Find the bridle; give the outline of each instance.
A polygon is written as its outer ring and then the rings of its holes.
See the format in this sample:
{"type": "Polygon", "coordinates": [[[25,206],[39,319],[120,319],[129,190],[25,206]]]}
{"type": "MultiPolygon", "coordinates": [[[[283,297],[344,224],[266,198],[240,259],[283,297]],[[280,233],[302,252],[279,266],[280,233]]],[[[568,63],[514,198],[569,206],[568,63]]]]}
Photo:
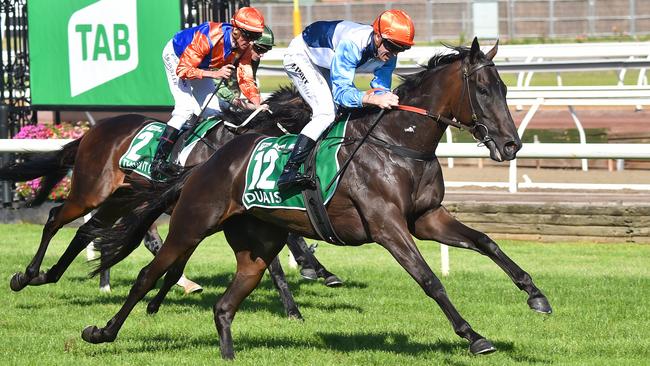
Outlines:
{"type": "MultiPolygon", "coordinates": [[[[436,121],[462,130],[466,129],[479,144],[480,147],[488,142],[493,140],[486,125],[479,120],[472,98],[472,94],[470,88],[470,77],[479,70],[486,67],[493,67],[496,65],[490,60],[469,68],[465,65],[461,65],[462,77],[463,81],[462,92],[458,102],[456,110],[459,110],[467,91],[471,114],[471,123],[462,123],[455,119],[451,119],[439,114],[433,114],[424,109],[417,107],[405,105],[398,105],[395,109],[412,112],[428,117],[436,121]],[[481,131],[485,132],[482,138],[479,136],[481,131]]],[[[477,103],[480,107],[478,100],[477,103]]]]}

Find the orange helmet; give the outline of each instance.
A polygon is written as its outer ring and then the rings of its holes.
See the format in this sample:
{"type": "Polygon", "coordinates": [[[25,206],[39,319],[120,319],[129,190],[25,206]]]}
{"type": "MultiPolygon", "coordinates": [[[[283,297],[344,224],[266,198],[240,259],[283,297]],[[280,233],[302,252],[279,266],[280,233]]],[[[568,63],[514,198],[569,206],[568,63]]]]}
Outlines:
{"type": "Polygon", "coordinates": [[[408,48],[414,44],[413,40],[415,31],[413,21],[407,13],[401,10],[393,9],[382,12],[376,19],[373,24],[374,33],[381,35],[382,38],[405,48],[408,48]]]}
{"type": "Polygon", "coordinates": [[[264,17],[260,11],[253,7],[242,7],[236,11],[231,21],[232,25],[243,30],[255,33],[259,33],[261,34],[264,30],[264,17]]]}

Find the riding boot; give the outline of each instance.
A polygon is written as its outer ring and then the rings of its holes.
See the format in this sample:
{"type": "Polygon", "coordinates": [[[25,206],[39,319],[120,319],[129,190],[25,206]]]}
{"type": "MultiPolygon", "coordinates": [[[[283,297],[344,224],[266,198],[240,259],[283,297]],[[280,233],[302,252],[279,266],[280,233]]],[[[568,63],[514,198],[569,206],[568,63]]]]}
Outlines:
{"type": "Polygon", "coordinates": [[[296,142],[289,158],[280,176],[277,181],[278,190],[281,192],[286,192],[293,188],[314,188],[314,183],[311,178],[299,172],[299,169],[303,162],[305,161],[316,144],[317,143],[305,135],[299,134],[296,142]]]}
{"type": "Polygon", "coordinates": [[[180,135],[180,131],[171,126],[167,125],[160,139],[151,167],[151,173],[152,179],[159,180],[178,174],[179,170],[177,166],[174,162],[168,162],[168,157],[172,151],[174,146],[180,135]]]}

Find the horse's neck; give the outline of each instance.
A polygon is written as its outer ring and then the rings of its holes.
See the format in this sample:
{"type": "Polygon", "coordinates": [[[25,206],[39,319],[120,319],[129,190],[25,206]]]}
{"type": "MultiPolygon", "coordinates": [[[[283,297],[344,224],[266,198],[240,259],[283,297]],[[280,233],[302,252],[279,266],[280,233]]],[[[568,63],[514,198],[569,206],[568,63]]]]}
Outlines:
{"type": "MultiPolygon", "coordinates": [[[[421,152],[433,154],[446,128],[444,124],[436,122],[430,117],[425,116],[412,112],[395,110],[388,112],[378,123],[372,134],[392,144],[421,152]]],[[[450,117],[452,99],[446,92],[454,87],[449,84],[447,78],[440,77],[436,78],[432,77],[427,82],[430,86],[420,91],[412,91],[400,99],[400,104],[421,108],[432,114],[450,117]],[[439,83],[434,88],[434,83],[439,83]]],[[[368,121],[365,125],[369,125],[375,117],[368,117],[368,121]]],[[[360,129],[366,129],[364,125],[360,129]]]]}

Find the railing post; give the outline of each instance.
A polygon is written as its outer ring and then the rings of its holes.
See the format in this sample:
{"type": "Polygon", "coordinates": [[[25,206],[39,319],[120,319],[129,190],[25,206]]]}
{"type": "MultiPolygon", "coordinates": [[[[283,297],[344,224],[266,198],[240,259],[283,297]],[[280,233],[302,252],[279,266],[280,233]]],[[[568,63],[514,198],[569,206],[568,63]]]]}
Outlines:
{"type": "MultiPolygon", "coordinates": [[[[0,138],[5,139],[9,138],[9,106],[3,103],[0,106],[0,138]]],[[[10,186],[10,182],[6,181],[2,181],[1,188],[0,188],[2,196],[2,204],[4,207],[11,206],[12,202],[12,191],[10,186]]],[[[2,153],[0,159],[0,165],[4,166],[10,162],[11,157],[11,153],[2,153]]]]}

